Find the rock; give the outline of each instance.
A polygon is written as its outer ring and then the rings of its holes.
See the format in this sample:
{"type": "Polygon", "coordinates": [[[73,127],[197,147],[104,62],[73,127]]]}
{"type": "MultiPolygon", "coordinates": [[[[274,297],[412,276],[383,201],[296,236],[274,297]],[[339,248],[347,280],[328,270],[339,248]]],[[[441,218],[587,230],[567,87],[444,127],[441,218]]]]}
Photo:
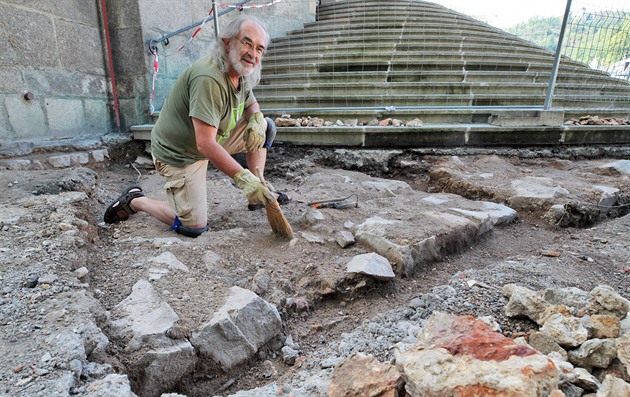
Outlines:
{"type": "Polygon", "coordinates": [[[291,366],[294,365],[294,364],[296,360],[299,356],[299,352],[296,350],[288,346],[284,346],[281,350],[282,356],[284,363],[291,366]]]}
{"type": "Polygon", "coordinates": [[[311,226],[316,225],[322,222],[326,218],[322,211],[313,208],[309,208],[302,217],[300,221],[303,225],[307,226],[311,226]]]}
{"type": "Polygon", "coordinates": [[[423,125],[423,121],[418,118],[416,118],[412,120],[407,122],[406,125],[408,127],[422,127],[423,125]]]}
{"type": "Polygon", "coordinates": [[[339,231],[335,236],[335,239],[337,242],[342,248],[346,248],[355,244],[356,244],[356,241],[353,234],[350,232],[345,230],[341,230],[343,231],[339,231]]]}
{"type": "Polygon", "coordinates": [[[404,383],[401,375],[395,367],[387,364],[381,364],[371,356],[360,353],[354,353],[335,367],[328,391],[327,397],[379,396],[384,397],[395,397],[400,395],[404,383]]]}
{"type": "Polygon", "coordinates": [[[165,334],[179,318],[173,310],[166,302],[162,301],[151,284],[145,280],[139,280],[132,288],[132,293],[124,300],[114,307],[112,311],[112,319],[111,324],[114,337],[126,341],[126,350],[131,352],[138,350],[145,344],[156,346],[169,345],[171,344],[165,334]]]}
{"type": "Polygon", "coordinates": [[[280,316],[275,306],[265,301],[251,291],[236,286],[231,288],[225,304],[214,314],[213,318],[192,334],[191,342],[199,352],[201,358],[209,358],[220,365],[224,370],[228,370],[248,360],[265,344],[281,332],[281,321],[280,316]]]}
{"type": "Polygon", "coordinates": [[[526,317],[534,321],[540,325],[546,321],[552,311],[552,305],[544,299],[542,295],[524,287],[513,284],[508,284],[503,287],[503,294],[509,299],[505,309],[506,316],[511,317],[526,317]]]}
{"type": "Polygon", "coordinates": [[[630,175],[630,160],[618,160],[599,166],[598,168],[599,172],[603,174],[612,175],[630,175]]]}
{"type": "Polygon", "coordinates": [[[572,383],[587,391],[597,391],[601,385],[599,381],[584,368],[575,368],[574,370],[575,378],[572,383]]]}
{"type": "Polygon", "coordinates": [[[533,208],[541,208],[547,205],[554,204],[554,200],[560,197],[565,197],[569,195],[569,192],[552,179],[544,177],[532,177],[512,181],[511,185],[514,192],[512,196],[508,198],[508,205],[512,208],[516,209],[533,208]]]}
{"type": "Polygon", "coordinates": [[[610,375],[607,375],[602,383],[602,387],[597,391],[597,397],[613,397],[630,396],[630,384],[625,382],[618,378],[614,377],[610,375]]]}
{"type": "Polygon", "coordinates": [[[405,390],[412,396],[434,397],[457,394],[466,395],[504,395],[533,396],[544,395],[559,388],[559,376],[556,368],[551,360],[529,347],[517,344],[512,340],[494,332],[483,323],[469,316],[461,317],[435,312],[419,334],[416,345],[403,352],[395,351],[396,366],[406,381],[405,390]]]}
{"type": "Polygon", "coordinates": [[[630,333],[626,333],[621,337],[617,339],[617,356],[626,369],[627,374],[630,378],[630,333]]]}
{"type": "Polygon", "coordinates": [[[272,279],[271,274],[267,269],[261,268],[256,273],[253,278],[252,283],[252,291],[258,295],[261,295],[269,291],[270,284],[272,279]]]}
{"type": "Polygon", "coordinates": [[[560,346],[567,347],[578,347],[588,339],[588,332],[582,325],[578,319],[574,317],[567,317],[559,313],[556,313],[549,318],[539,330],[555,340],[560,346]]]}
{"type": "Polygon", "coordinates": [[[80,267],[73,272],[77,279],[81,280],[83,279],[89,274],[89,270],[85,267],[80,267]]]}
{"type": "Polygon", "coordinates": [[[571,314],[575,315],[582,309],[587,306],[590,301],[588,292],[582,290],[574,287],[567,288],[548,288],[543,291],[543,298],[549,303],[553,305],[562,305],[568,308],[571,314]]]}
{"type": "Polygon", "coordinates": [[[622,296],[609,286],[602,285],[594,288],[590,293],[591,301],[587,309],[588,313],[593,314],[607,314],[615,316],[621,319],[625,318],[630,308],[630,301],[622,296]]]}
{"type": "Polygon", "coordinates": [[[528,342],[530,346],[534,348],[540,352],[546,355],[552,352],[557,352],[565,362],[568,358],[567,351],[560,346],[553,337],[542,332],[535,331],[530,334],[528,342]]]}
{"type": "Polygon", "coordinates": [[[120,396],[139,397],[131,391],[131,387],[127,375],[111,374],[104,378],[91,383],[85,388],[85,392],[81,395],[88,397],[116,397],[120,396]]]}
{"type": "Polygon", "coordinates": [[[28,288],[35,288],[37,285],[39,280],[39,276],[37,275],[30,275],[24,284],[25,287],[28,288]]]}
{"type": "Polygon", "coordinates": [[[53,273],[49,273],[42,275],[37,281],[41,284],[53,284],[59,280],[57,279],[59,279],[57,275],[53,273]]]}
{"type": "Polygon", "coordinates": [[[179,260],[173,253],[169,252],[164,252],[156,257],[154,257],[149,259],[150,262],[157,264],[165,265],[170,270],[179,270],[188,273],[189,271],[188,267],[179,260]]]}
{"type": "Polygon", "coordinates": [[[589,339],[583,343],[576,349],[568,352],[570,362],[577,366],[583,367],[588,369],[593,367],[600,368],[607,368],[616,357],[617,355],[617,347],[615,339],[589,339]]]}
{"type": "Polygon", "coordinates": [[[132,293],[112,310],[111,328],[115,338],[121,339],[126,342],[126,349],[128,353],[141,351],[139,357],[129,364],[134,372],[139,374],[142,380],[138,386],[142,391],[142,396],[153,397],[159,397],[161,393],[167,391],[173,387],[185,376],[193,371],[196,361],[196,354],[191,344],[187,341],[181,342],[168,338],[167,331],[180,319],[168,304],[161,300],[151,284],[145,280],[140,280],[132,287],[132,293]]]}
{"type": "Polygon", "coordinates": [[[346,266],[346,271],[349,273],[356,273],[366,275],[376,279],[386,281],[395,278],[395,275],[387,259],[375,253],[368,253],[355,256],[346,266]]]}
{"type": "Polygon", "coordinates": [[[586,316],[581,319],[582,323],[589,333],[589,338],[595,338],[599,339],[606,338],[615,338],[620,335],[621,323],[618,317],[610,315],[594,315],[590,316],[586,316]]]}
{"type": "Polygon", "coordinates": [[[144,354],[140,360],[133,365],[134,371],[138,371],[140,381],[139,394],[144,397],[159,397],[165,392],[172,390],[175,386],[183,377],[192,373],[196,363],[196,355],[195,350],[188,341],[183,341],[170,346],[153,349],[144,354]]]}
{"type": "Polygon", "coordinates": [[[308,312],[310,308],[310,305],[307,298],[303,297],[297,297],[295,298],[291,297],[286,299],[286,308],[292,312],[301,313],[308,312]]]}

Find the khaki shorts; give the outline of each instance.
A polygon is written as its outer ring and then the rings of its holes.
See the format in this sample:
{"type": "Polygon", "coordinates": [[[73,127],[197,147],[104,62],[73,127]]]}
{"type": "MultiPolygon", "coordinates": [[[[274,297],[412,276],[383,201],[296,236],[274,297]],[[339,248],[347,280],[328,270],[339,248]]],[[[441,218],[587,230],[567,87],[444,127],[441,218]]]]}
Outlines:
{"type": "MultiPolygon", "coordinates": [[[[173,167],[153,158],[155,168],[167,181],[164,186],[168,202],[183,225],[189,227],[196,225],[206,225],[208,217],[207,190],[206,179],[209,160],[200,160],[184,168],[173,167]]],[[[241,119],[225,141],[220,143],[229,154],[233,154],[246,152],[245,143],[243,139],[243,134],[247,124],[247,120],[241,119]]]]}
{"type": "Polygon", "coordinates": [[[184,168],[175,167],[165,164],[154,158],[155,169],[168,180],[164,186],[168,202],[183,225],[189,227],[207,224],[208,213],[206,175],[208,166],[208,160],[200,160],[184,168]]]}

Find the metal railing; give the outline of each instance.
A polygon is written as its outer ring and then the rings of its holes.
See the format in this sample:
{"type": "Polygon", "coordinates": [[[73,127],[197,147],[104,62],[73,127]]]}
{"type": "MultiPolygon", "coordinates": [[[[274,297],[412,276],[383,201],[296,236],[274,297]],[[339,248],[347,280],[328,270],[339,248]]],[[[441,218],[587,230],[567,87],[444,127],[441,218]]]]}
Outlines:
{"type": "MultiPolygon", "coordinates": [[[[146,43],[149,53],[153,53],[158,48],[156,44],[163,43],[163,45],[168,46],[170,38],[178,35],[200,26],[208,19],[206,18],[202,20],[167,34],[160,36],[162,37],[147,40],[146,43]]],[[[252,1],[253,0],[244,0],[232,7],[217,14],[217,5],[216,0],[213,0],[211,12],[213,18],[215,34],[215,37],[218,36],[218,18],[230,12],[237,10],[244,5],[252,1]]]]}

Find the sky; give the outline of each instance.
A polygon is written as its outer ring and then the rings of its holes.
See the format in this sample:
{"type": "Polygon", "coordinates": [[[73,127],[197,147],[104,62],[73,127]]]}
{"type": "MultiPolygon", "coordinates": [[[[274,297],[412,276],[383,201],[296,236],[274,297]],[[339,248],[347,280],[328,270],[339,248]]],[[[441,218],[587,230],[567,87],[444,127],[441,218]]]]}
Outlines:
{"type": "Polygon", "coordinates": [[[567,0],[456,0],[429,0],[481,20],[499,28],[506,28],[525,21],[535,16],[549,17],[550,16],[564,16],[567,0]]]}

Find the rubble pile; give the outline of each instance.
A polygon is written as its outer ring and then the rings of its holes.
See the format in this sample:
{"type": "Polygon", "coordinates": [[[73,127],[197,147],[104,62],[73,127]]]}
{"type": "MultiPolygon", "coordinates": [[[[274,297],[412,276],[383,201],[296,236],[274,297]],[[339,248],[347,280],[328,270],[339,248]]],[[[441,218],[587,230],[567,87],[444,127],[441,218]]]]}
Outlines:
{"type": "Polygon", "coordinates": [[[599,286],[588,292],[575,288],[548,289],[536,291],[512,284],[503,286],[503,295],[509,299],[505,309],[505,315],[515,318],[527,317],[540,327],[514,339],[503,336],[497,323],[490,318],[476,319],[471,316],[458,316],[435,311],[417,334],[415,343],[397,344],[392,363],[381,364],[370,355],[355,352],[336,366],[328,390],[330,397],[344,396],[353,390],[378,390],[384,395],[399,395],[405,390],[409,395],[436,396],[450,395],[455,392],[462,395],[586,396],[609,397],[630,395],[630,322],[627,318],[630,302],[608,286],[599,286]]]}
{"type": "Polygon", "coordinates": [[[589,115],[578,118],[580,119],[570,119],[563,124],[568,125],[614,125],[612,126],[621,125],[630,125],[630,120],[622,118],[601,118],[598,116],[594,116],[589,115]]]}
{"type": "Polygon", "coordinates": [[[345,127],[368,126],[375,126],[410,127],[423,127],[423,122],[418,118],[411,120],[403,120],[388,118],[381,119],[373,118],[368,121],[356,119],[329,121],[327,121],[321,118],[308,116],[304,117],[292,118],[290,115],[286,114],[280,117],[275,119],[276,126],[281,127],[345,127]]]}

